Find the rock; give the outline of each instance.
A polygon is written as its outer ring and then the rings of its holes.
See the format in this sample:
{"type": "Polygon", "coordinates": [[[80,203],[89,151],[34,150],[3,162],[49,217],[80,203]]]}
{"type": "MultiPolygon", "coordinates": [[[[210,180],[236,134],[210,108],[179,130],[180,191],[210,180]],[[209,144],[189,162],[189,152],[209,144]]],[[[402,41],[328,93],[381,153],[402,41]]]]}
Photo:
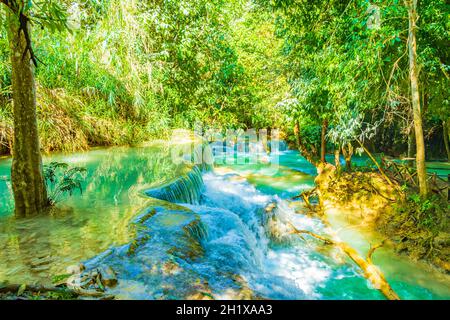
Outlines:
{"type": "Polygon", "coordinates": [[[30,261],[31,266],[34,268],[34,267],[38,267],[44,265],[50,264],[54,260],[50,257],[52,256],[45,256],[41,258],[35,258],[30,261]]]}
{"type": "Polygon", "coordinates": [[[93,278],[86,276],[80,279],[79,283],[78,287],[83,288],[88,288],[93,284],[95,280],[93,278]]]}
{"type": "Polygon", "coordinates": [[[450,272],[450,262],[446,261],[443,260],[437,257],[433,261],[435,265],[442,269],[445,273],[449,274],[450,272]]]}
{"type": "Polygon", "coordinates": [[[71,276],[71,274],[60,274],[62,275],[57,275],[53,277],[52,282],[55,287],[58,287],[67,285],[68,280],[71,276]]]}
{"type": "Polygon", "coordinates": [[[98,271],[101,276],[101,281],[105,287],[112,287],[116,286],[118,281],[116,275],[116,274],[112,268],[108,266],[109,267],[102,267],[98,268],[98,271]]]}
{"type": "Polygon", "coordinates": [[[41,266],[32,267],[32,271],[34,272],[38,272],[38,273],[43,271],[47,271],[51,268],[50,267],[49,265],[39,265],[41,266]]]}
{"type": "Polygon", "coordinates": [[[165,265],[162,266],[162,270],[165,275],[172,275],[182,272],[182,268],[176,263],[172,261],[169,261],[163,264],[165,265]]]}
{"type": "Polygon", "coordinates": [[[87,268],[81,263],[78,264],[73,266],[69,266],[67,269],[67,272],[71,274],[80,274],[87,268]]]}

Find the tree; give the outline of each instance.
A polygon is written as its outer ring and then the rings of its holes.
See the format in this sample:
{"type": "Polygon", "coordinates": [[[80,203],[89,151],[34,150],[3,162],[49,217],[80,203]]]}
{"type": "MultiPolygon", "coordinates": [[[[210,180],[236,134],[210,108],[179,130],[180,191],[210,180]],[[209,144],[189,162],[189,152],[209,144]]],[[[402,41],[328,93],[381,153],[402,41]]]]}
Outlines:
{"type": "Polygon", "coordinates": [[[443,131],[444,143],[447,155],[447,161],[450,161],[450,154],[449,135],[449,131],[450,121],[448,120],[444,121],[442,121],[443,131]]]}
{"type": "Polygon", "coordinates": [[[328,126],[328,120],[326,119],[324,119],[322,123],[321,138],[321,162],[324,163],[326,162],[326,157],[325,159],[326,153],[326,137],[328,126]]]}
{"type": "Polygon", "coordinates": [[[416,144],[416,164],[419,183],[420,194],[425,197],[428,193],[427,178],[425,159],[425,144],[424,140],[422,118],[420,104],[420,99],[418,79],[416,37],[416,23],[418,19],[417,12],[417,0],[410,0],[406,2],[408,7],[409,25],[408,50],[409,54],[411,93],[411,97],[413,113],[416,144]]]}
{"type": "Polygon", "coordinates": [[[376,124],[377,134],[368,142],[371,146],[378,145],[378,149],[394,156],[398,156],[408,143],[410,155],[414,148],[413,144],[417,144],[418,169],[421,177],[422,195],[426,186],[424,130],[428,128],[427,139],[435,138],[432,134],[436,127],[448,120],[448,52],[445,48],[448,41],[448,4],[442,0],[424,1],[420,8],[421,28],[416,28],[417,1],[407,0],[404,4],[395,0],[373,1],[287,1],[275,0],[268,6],[278,14],[276,21],[278,35],[283,38],[285,43],[283,51],[288,61],[286,67],[293,94],[298,100],[303,122],[319,125],[325,130],[328,119],[330,127],[346,127],[339,121],[348,119],[342,115],[364,115],[364,122],[376,124]],[[425,128],[425,116],[432,127],[425,128]],[[312,119],[306,119],[305,114],[312,119]]]}
{"type": "Polygon", "coordinates": [[[13,154],[11,177],[15,203],[15,214],[20,217],[32,215],[41,212],[49,203],[43,175],[42,157],[40,153],[36,106],[36,89],[34,71],[37,64],[37,58],[34,53],[31,38],[31,26],[34,21],[42,26],[59,27],[65,24],[65,19],[59,6],[50,1],[35,2],[37,14],[32,14],[33,1],[1,0],[7,9],[8,34],[12,72],[13,120],[14,129],[13,154]]]}

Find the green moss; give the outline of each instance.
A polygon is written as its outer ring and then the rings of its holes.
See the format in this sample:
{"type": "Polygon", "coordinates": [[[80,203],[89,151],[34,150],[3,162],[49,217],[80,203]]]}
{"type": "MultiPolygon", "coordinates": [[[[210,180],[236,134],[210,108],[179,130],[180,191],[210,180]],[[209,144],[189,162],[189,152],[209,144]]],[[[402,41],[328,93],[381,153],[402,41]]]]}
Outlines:
{"type": "Polygon", "coordinates": [[[52,277],[52,283],[56,284],[66,280],[73,275],[71,274],[59,274],[61,275],[56,275],[52,277]]]}
{"type": "Polygon", "coordinates": [[[137,249],[144,244],[150,239],[150,235],[145,235],[133,240],[129,246],[127,253],[128,256],[133,256],[136,252],[137,249]]]}

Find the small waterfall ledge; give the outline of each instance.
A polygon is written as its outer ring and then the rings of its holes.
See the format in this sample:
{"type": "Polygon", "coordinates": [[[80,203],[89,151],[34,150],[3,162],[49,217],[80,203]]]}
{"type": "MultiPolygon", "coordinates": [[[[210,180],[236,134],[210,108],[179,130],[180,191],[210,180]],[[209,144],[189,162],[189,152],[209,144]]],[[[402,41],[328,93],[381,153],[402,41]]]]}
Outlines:
{"type": "Polygon", "coordinates": [[[161,200],[164,200],[173,203],[179,203],[198,204],[200,199],[201,194],[204,187],[202,176],[203,171],[197,166],[193,166],[191,170],[177,178],[161,186],[144,191],[147,196],[161,200]]]}
{"type": "Polygon", "coordinates": [[[202,176],[203,173],[213,170],[213,155],[210,146],[206,144],[195,148],[192,153],[184,156],[186,160],[196,163],[195,165],[187,165],[184,173],[183,173],[177,178],[162,185],[143,191],[149,197],[167,201],[172,203],[176,203],[199,204],[201,194],[204,188],[204,184],[202,176]]]}

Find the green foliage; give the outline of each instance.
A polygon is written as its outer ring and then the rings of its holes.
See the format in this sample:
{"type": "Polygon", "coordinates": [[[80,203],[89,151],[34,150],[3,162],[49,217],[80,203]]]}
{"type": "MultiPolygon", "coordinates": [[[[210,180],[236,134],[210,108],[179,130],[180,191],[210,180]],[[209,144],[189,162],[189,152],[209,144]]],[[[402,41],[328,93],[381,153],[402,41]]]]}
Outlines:
{"type": "Polygon", "coordinates": [[[53,33],[57,31],[61,32],[68,29],[67,20],[66,10],[61,2],[56,0],[48,0],[38,1],[34,0],[24,1],[18,1],[12,0],[12,2],[16,2],[19,7],[19,11],[30,19],[31,23],[37,25],[42,29],[47,29],[53,33]]]}
{"type": "MultiPolygon", "coordinates": [[[[261,7],[242,0],[226,1],[221,0],[169,1],[61,1],[33,1],[32,12],[40,15],[33,18],[33,26],[43,26],[44,29],[33,27],[33,44],[37,58],[43,63],[36,69],[40,134],[44,151],[86,149],[90,145],[132,144],[155,137],[166,137],[172,127],[192,128],[196,122],[224,128],[275,127],[282,125],[280,113],[275,107],[288,90],[284,75],[279,71],[281,60],[281,41],[275,38],[272,14],[261,7]],[[53,15],[61,23],[58,27],[49,25],[45,19],[53,15]]],[[[0,26],[0,112],[10,109],[10,70],[5,27],[0,26]]],[[[0,126],[10,126],[11,113],[0,120],[0,126]]],[[[6,132],[0,134],[6,140],[6,132]]]]}
{"type": "Polygon", "coordinates": [[[66,280],[72,276],[72,274],[58,274],[60,275],[56,275],[52,277],[52,282],[53,284],[57,284],[61,283],[61,282],[66,280]]]}
{"type": "Polygon", "coordinates": [[[448,214],[450,210],[448,203],[437,195],[426,199],[421,198],[419,194],[411,193],[404,199],[394,204],[393,210],[388,210],[383,217],[378,223],[378,228],[389,236],[395,241],[395,248],[398,252],[405,253],[415,259],[425,259],[448,271],[444,261],[448,261],[449,256],[447,248],[450,239],[448,214]]]}
{"type": "MultiPolygon", "coordinates": [[[[408,23],[408,14],[404,3],[396,0],[364,1],[271,1],[267,6],[277,14],[276,23],[278,36],[284,40],[284,52],[287,61],[285,70],[291,85],[291,92],[295,102],[286,112],[290,117],[311,124],[318,124],[325,118],[336,129],[328,136],[334,143],[343,144],[357,137],[361,140],[377,142],[382,149],[386,143],[390,147],[397,143],[405,145],[413,121],[410,109],[407,41],[408,23]],[[370,24],[377,9],[381,18],[379,25],[370,24]]],[[[421,70],[420,79],[423,92],[424,115],[432,119],[447,119],[449,95],[448,86],[449,50],[445,50],[449,41],[448,20],[450,8],[447,2],[440,0],[419,2],[418,57],[421,70]]],[[[427,128],[435,141],[441,138],[433,135],[433,123],[427,128]]]]}
{"type": "MultiPolygon", "coordinates": [[[[196,122],[224,128],[280,128],[291,135],[294,121],[298,120],[309,145],[317,147],[316,128],[326,119],[330,125],[327,140],[340,146],[357,139],[379,146],[380,151],[392,153],[404,152],[412,121],[409,99],[408,64],[406,46],[408,24],[405,3],[394,0],[359,1],[285,1],[205,0],[125,1],[113,0],[91,1],[52,0],[48,1],[31,1],[28,7],[33,24],[32,37],[36,55],[42,62],[37,70],[39,122],[44,151],[85,149],[93,145],[131,144],[155,137],[166,137],[172,127],[192,128],[196,122]],[[373,4],[380,10],[381,24],[374,27],[369,23],[373,17],[373,4]],[[59,121],[51,121],[54,114],[59,121]]],[[[438,127],[449,117],[449,18],[449,5],[443,0],[432,0],[419,2],[418,56],[424,115],[426,122],[425,132],[431,144],[438,144],[437,153],[444,151],[438,127]]],[[[12,130],[9,51],[4,24],[0,22],[0,141],[9,141],[12,130]]],[[[2,22],[6,11],[4,7],[0,12],[2,22]]]]}
{"type": "Polygon", "coordinates": [[[304,124],[300,126],[300,135],[303,142],[308,150],[313,154],[317,155],[321,145],[321,126],[317,125],[311,125],[307,123],[303,122],[304,124]]]}
{"type": "MultiPolygon", "coordinates": [[[[72,300],[77,298],[77,295],[70,291],[65,290],[61,290],[59,291],[51,291],[46,293],[45,295],[45,299],[54,300],[72,300]]],[[[42,300],[42,297],[39,297],[38,300],[42,300]]]]}
{"type": "Polygon", "coordinates": [[[0,8],[0,61],[3,63],[0,63],[0,106],[2,101],[1,97],[2,98],[10,93],[11,77],[11,69],[9,64],[4,62],[9,61],[9,48],[7,35],[5,21],[6,23],[6,15],[4,11],[0,8]]]}
{"type": "Polygon", "coordinates": [[[430,228],[438,226],[441,222],[442,217],[442,213],[441,211],[445,208],[441,208],[441,200],[439,197],[435,196],[431,198],[424,199],[418,194],[411,194],[408,199],[409,206],[408,204],[409,213],[414,219],[419,227],[430,228]]]}
{"type": "Polygon", "coordinates": [[[51,204],[54,204],[58,202],[64,194],[72,195],[74,191],[79,190],[82,194],[82,184],[84,181],[87,173],[86,168],[80,167],[75,167],[69,168],[68,163],[52,162],[49,164],[44,166],[44,176],[47,188],[48,193],[48,197],[51,204]]]}

